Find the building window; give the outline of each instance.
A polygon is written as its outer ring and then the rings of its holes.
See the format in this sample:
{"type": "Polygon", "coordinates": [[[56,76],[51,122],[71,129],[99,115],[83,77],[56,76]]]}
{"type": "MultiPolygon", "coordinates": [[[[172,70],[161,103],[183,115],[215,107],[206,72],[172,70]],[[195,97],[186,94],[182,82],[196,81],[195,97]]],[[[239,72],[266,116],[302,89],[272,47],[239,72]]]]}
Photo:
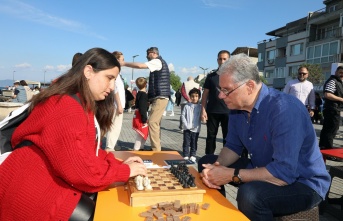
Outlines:
{"type": "Polygon", "coordinates": [[[337,5],[332,5],[334,6],[330,6],[328,10],[329,12],[330,13],[336,11],[337,5]]]}
{"type": "Polygon", "coordinates": [[[265,70],[265,74],[264,77],[267,78],[274,78],[274,70],[265,70]]]}
{"type": "Polygon", "coordinates": [[[291,45],[291,46],[290,50],[291,48],[290,55],[293,56],[303,54],[303,43],[298,43],[300,44],[291,45]]]}
{"type": "Polygon", "coordinates": [[[270,50],[272,51],[267,51],[267,59],[270,60],[275,58],[275,50],[270,50]]]}
{"type": "Polygon", "coordinates": [[[275,71],[275,78],[284,78],[285,76],[285,72],[283,67],[279,67],[281,68],[276,68],[275,71]]]}
{"type": "Polygon", "coordinates": [[[262,53],[258,53],[258,62],[263,62],[264,58],[263,60],[263,54],[262,53]]]}
{"type": "Polygon", "coordinates": [[[305,62],[312,64],[317,64],[331,62],[335,62],[335,57],[337,57],[338,53],[338,41],[333,41],[333,42],[322,44],[310,47],[307,48],[307,56],[306,54],[307,61],[305,62]]]}
{"type": "Polygon", "coordinates": [[[291,77],[297,76],[298,72],[299,65],[295,66],[290,66],[289,68],[289,72],[288,76],[291,77]]]}

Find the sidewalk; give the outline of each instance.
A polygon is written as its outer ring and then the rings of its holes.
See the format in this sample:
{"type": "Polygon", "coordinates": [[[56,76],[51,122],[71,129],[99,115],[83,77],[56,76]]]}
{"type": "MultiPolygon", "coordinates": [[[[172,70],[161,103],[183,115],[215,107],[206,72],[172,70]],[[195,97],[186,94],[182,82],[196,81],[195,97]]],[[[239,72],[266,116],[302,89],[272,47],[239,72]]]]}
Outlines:
{"type": "MultiPolygon", "coordinates": [[[[182,148],[183,136],[182,131],[178,130],[179,123],[180,111],[180,107],[174,107],[175,116],[170,117],[168,112],[167,117],[163,117],[161,124],[161,138],[162,150],[173,150],[177,151],[182,155],[182,148]]],[[[129,113],[125,112],[124,115],[122,129],[117,145],[116,150],[132,150],[133,148],[134,142],[136,135],[134,131],[131,126],[133,113],[129,113]]],[[[198,143],[197,159],[205,155],[205,145],[207,131],[206,130],[206,125],[202,123],[201,131],[199,136],[198,143]]],[[[226,185],[227,198],[233,205],[237,206],[236,200],[237,188],[230,185],[226,185]]],[[[343,180],[339,179],[334,179],[332,186],[333,191],[329,191],[342,195],[343,193],[343,180]]],[[[334,142],[335,147],[343,147],[343,126],[341,126],[334,142]]],[[[217,138],[216,149],[215,154],[219,154],[220,151],[223,146],[222,142],[222,138],[221,129],[219,130],[217,138]]],[[[338,220],[326,213],[322,214],[324,215],[320,215],[320,221],[334,221],[338,220]]],[[[336,162],[327,160],[327,166],[338,165],[343,165],[343,162],[336,162]]],[[[314,125],[318,138],[321,130],[322,125],[314,124],[314,125]]],[[[149,137],[144,148],[148,149],[151,148],[149,137]]],[[[329,196],[332,197],[331,193],[329,196]]],[[[197,165],[194,166],[197,168],[197,165]]]]}

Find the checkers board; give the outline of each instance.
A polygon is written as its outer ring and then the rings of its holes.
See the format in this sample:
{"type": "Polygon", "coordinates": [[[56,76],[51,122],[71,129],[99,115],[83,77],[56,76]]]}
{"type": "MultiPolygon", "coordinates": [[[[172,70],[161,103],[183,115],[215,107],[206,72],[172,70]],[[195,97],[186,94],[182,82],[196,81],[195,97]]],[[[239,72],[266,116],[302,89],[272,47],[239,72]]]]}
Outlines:
{"type": "Polygon", "coordinates": [[[176,177],[171,173],[169,169],[163,168],[154,168],[152,169],[148,169],[148,178],[150,179],[150,183],[152,187],[152,190],[137,190],[136,185],[134,178],[130,178],[127,185],[130,199],[130,205],[133,207],[146,206],[150,206],[160,202],[180,200],[183,204],[188,203],[195,203],[203,201],[203,196],[206,191],[204,189],[198,188],[199,184],[195,183],[197,187],[183,188],[176,177]]]}

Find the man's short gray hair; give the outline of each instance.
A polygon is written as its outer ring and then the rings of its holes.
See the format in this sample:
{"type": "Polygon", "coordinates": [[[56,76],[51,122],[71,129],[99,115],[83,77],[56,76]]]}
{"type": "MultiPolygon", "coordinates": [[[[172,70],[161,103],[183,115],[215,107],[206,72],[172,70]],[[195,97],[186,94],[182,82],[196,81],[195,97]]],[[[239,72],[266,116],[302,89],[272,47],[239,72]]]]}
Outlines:
{"type": "Polygon", "coordinates": [[[234,55],[230,57],[230,59],[223,63],[220,67],[218,71],[218,75],[227,74],[231,75],[234,82],[235,83],[245,82],[249,80],[252,80],[256,82],[256,83],[260,83],[260,78],[258,68],[256,64],[250,57],[243,53],[239,53],[241,54],[234,55]]]}

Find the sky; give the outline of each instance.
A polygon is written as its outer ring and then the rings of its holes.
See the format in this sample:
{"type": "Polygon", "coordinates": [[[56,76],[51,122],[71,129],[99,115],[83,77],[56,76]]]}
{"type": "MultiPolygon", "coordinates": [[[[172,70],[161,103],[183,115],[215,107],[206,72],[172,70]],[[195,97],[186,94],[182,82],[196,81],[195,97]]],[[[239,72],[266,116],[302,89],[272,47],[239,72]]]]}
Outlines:
{"type": "MultiPolygon", "coordinates": [[[[158,47],[160,54],[172,70],[184,81],[189,75],[194,77],[205,72],[199,67],[208,68],[206,72],[217,68],[216,58],[219,51],[224,49],[232,52],[238,47],[250,47],[257,48],[257,43],[273,37],[264,34],[284,26],[288,23],[304,17],[310,12],[319,10],[325,7],[322,0],[201,0],[60,0],[56,1],[36,0],[0,0],[0,80],[31,80],[45,82],[49,82],[65,72],[70,68],[73,55],[77,52],[83,53],[91,48],[100,47],[112,52],[117,51],[123,52],[126,61],[132,61],[134,55],[140,55],[134,58],[136,62],[146,62],[146,51],[150,46],[158,47]]],[[[123,67],[121,74],[129,82],[132,77],[132,68],[123,67]]],[[[148,76],[148,70],[134,69],[134,78],[148,76]]]]}

